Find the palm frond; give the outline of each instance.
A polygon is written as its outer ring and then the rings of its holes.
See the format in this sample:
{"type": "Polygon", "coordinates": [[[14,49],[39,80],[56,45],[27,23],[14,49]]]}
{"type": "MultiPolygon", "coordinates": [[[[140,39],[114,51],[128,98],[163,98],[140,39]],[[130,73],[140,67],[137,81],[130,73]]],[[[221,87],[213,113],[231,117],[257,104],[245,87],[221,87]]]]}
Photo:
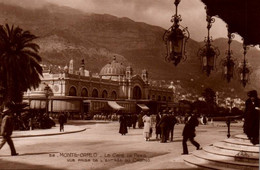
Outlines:
{"type": "Polygon", "coordinates": [[[4,26],[0,25],[0,76],[1,76],[0,80],[0,84],[6,89],[4,93],[4,100],[9,101],[21,99],[22,92],[26,91],[27,89],[36,88],[39,84],[41,80],[39,76],[42,76],[42,68],[39,63],[42,60],[38,53],[40,48],[37,44],[32,42],[37,37],[28,31],[24,31],[20,28],[12,25],[11,27],[7,24],[4,26]]]}

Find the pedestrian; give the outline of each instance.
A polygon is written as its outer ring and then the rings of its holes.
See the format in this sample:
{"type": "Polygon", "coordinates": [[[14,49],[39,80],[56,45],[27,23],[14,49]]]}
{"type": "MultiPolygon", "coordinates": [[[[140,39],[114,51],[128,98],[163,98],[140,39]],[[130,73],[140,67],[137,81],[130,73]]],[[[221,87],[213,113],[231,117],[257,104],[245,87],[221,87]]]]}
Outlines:
{"type": "Polygon", "coordinates": [[[156,130],[155,128],[156,132],[156,137],[157,141],[159,139],[161,139],[161,129],[159,125],[159,123],[161,119],[161,117],[162,117],[160,112],[158,112],[158,114],[156,116],[156,130]]]}
{"type": "Polygon", "coordinates": [[[133,125],[133,129],[137,128],[136,127],[136,125],[138,118],[136,113],[132,115],[132,119],[133,123],[132,121],[133,125]]]}
{"type": "Polygon", "coordinates": [[[119,132],[121,135],[126,135],[127,132],[128,134],[127,123],[127,119],[125,115],[121,115],[119,118],[120,125],[119,132]]]}
{"type": "Polygon", "coordinates": [[[191,143],[195,146],[197,150],[200,150],[201,149],[200,144],[195,141],[194,138],[196,136],[195,131],[196,126],[200,125],[199,124],[198,118],[197,118],[196,114],[193,113],[192,115],[187,121],[184,127],[183,132],[183,139],[182,143],[183,147],[183,153],[181,154],[185,155],[183,154],[188,154],[187,140],[188,141],[189,139],[191,143]]]}
{"type": "Polygon", "coordinates": [[[148,112],[143,116],[142,120],[143,118],[144,125],[143,134],[146,141],[150,141],[150,139],[152,135],[152,122],[149,112],[148,112]]]}
{"type": "Polygon", "coordinates": [[[168,117],[166,113],[166,110],[163,110],[162,117],[159,123],[158,124],[158,125],[161,129],[161,141],[159,142],[164,143],[166,143],[167,139],[167,132],[168,124],[167,126],[168,119],[167,121],[168,117]]]}
{"type": "Polygon", "coordinates": [[[169,133],[171,143],[173,140],[174,129],[175,125],[177,122],[177,120],[173,112],[171,111],[169,111],[169,119],[168,117],[169,121],[169,133]]]}
{"type": "Polygon", "coordinates": [[[129,129],[132,127],[132,117],[129,113],[127,116],[126,114],[127,126],[129,129]]]}
{"type": "Polygon", "coordinates": [[[247,136],[253,145],[254,143],[254,145],[259,143],[259,114],[260,100],[258,97],[256,89],[248,92],[248,98],[245,103],[244,123],[244,132],[247,136]]]}
{"type": "Polygon", "coordinates": [[[32,130],[33,130],[33,117],[30,117],[29,120],[29,129],[32,130]]]}
{"type": "Polygon", "coordinates": [[[138,126],[139,128],[143,128],[144,126],[144,124],[142,118],[144,116],[144,112],[142,110],[139,114],[138,119],[138,126]]]}
{"type": "Polygon", "coordinates": [[[0,144],[0,150],[3,147],[6,142],[7,142],[9,146],[11,151],[11,155],[13,156],[17,156],[19,154],[16,151],[12,140],[11,137],[13,130],[14,126],[13,128],[14,123],[13,120],[11,113],[10,106],[9,106],[5,108],[2,113],[2,117],[1,132],[2,140],[0,144]]]}
{"type": "Polygon", "coordinates": [[[64,127],[65,121],[66,123],[66,118],[64,114],[62,113],[61,112],[58,119],[60,126],[60,132],[62,132],[63,131],[64,133],[64,127]]]}

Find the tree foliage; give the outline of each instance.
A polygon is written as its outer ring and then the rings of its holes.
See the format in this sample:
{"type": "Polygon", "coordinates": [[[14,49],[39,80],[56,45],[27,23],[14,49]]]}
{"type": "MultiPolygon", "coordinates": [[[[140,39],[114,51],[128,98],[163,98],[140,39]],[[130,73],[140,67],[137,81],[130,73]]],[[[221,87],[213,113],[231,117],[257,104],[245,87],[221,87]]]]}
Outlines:
{"type": "Polygon", "coordinates": [[[202,94],[202,95],[205,99],[205,101],[207,104],[208,115],[214,115],[216,110],[216,95],[214,91],[210,88],[206,88],[202,94]]]}
{"type": "Polygon", "coordinates": [[[207,104],[211,104],[211,105],[216,103],[216,93],[210,88],[206,88],[202,94],[203,98],[204,97],[207,104]]]}
{"type": "Polygon", "coordinates": [[[40,81],[40,76],[42,76],[42,68],[38,62],[41,62],[41,58],[38,53],[40,48],[37,44],[32,42],[32,41],[36,39],[37,37],[28,31],[23,31],[21,28],[12,26],[11,28],[7,23],[5,26],[1,25],[0,28],[0,88],[4,103],[11,102],[21,102],[23,94],[27,89],[36,88],[39,86],[40,81]]]}

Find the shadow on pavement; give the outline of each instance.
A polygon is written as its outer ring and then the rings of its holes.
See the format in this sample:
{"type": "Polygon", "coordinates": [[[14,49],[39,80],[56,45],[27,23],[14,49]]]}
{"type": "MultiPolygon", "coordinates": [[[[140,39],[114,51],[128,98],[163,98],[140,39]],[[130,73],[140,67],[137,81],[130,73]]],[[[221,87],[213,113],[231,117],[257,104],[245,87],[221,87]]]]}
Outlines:
{"type": "Polygon", "coordinates": [[[200,168],[194,168],[196,167],[192,168],[183,168],[177,167],[179,168],[172,168],[166,169],[168,168],[162,170],[193,170],[197,169],[198,170],[200,168]]]}
{"type": "Polygon", "coordinates": [[[33,169],[48,170],[52,169],[57,170],[62,170],[62,168],[54,168],[49,166],[43,165],[36,165],[24,163],[17,162],[4,160],[1,160],[0,163],[1,161],[0,165],[0,169],[4,170],[5,169],[33,169]]]}
{"type": "Polygon", "coordinates": [[[55,154],[60,152],[39,152],[37,153],[25,153],[19,154],[19,156],[23,156],[34,155],[38,155],[51,154],[55,154]]]}
{"type": "MultiPolygon", "coordinates": [[[[77,120],[68,120],[68,123],[65,124],[66,127],[66,124],[69,125],[81,126],[82,125],[87,125],[102,124],[108,124],[112,122],[108,121],[101,121],[103,122],[99,121],[91,121],[77,120]]],[[[56,126],[59,126],[59,124],[57,121],[56,126]]]]}
{"type": "MultiPolygon", "coordinates": [[[[18,153],[20,154],[15,157],[18,157],[23,156],[34,155],[38,155],[51,154],[60,153],[58,152],[39,152],[37,153],[18,153]]],[[[1,155],[0,158],[3,157],[13,157],[10,155],[1,155]]]]}

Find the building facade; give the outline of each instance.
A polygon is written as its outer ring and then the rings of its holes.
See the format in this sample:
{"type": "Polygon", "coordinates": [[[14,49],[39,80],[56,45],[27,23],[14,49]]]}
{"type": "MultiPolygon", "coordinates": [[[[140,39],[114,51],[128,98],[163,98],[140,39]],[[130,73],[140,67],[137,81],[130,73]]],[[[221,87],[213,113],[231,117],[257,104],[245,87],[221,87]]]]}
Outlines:
{"type": "MultiPolygon", "coordinates": [[[[84,60],[81,61],[81,65],[79,69],[74,69],[74,62],[72,59],[69,63],[69,67],[65,66],[62,70],[59,66],[57,69],[43,67],[44,71],[41,83],[38,88],[32,91],[27,91],[23,98],[29,102],[31,108],[42,108],[47,107],[44,99],[48,98],[48,110],[51,112],[58,110],[62,110],[62,108],[56,109],[58,101],[65,101],[68,103],[75,101],[102,101],[103,104],[107,101],[115,101],[123,103],[145,103],[153,101],[159,103],[173,103],[173,89],[166,87],[152,86],[149,82],[148,70],[143,70],[141,75],[134,75],[133,70],[130,66],[126,67],[121,63],[118,62],[115,57],[112,61],[104,66],[101,70],[99,74],[92,74],[87,70],[85,68],[84,60]]],[[[62,103],[60,107],[70,108],[62,103]]],[[[77,108],[81,106],[73,106],[77,108]]],[[[128,113],[132,109],[128,109],[128,113]]]]}

